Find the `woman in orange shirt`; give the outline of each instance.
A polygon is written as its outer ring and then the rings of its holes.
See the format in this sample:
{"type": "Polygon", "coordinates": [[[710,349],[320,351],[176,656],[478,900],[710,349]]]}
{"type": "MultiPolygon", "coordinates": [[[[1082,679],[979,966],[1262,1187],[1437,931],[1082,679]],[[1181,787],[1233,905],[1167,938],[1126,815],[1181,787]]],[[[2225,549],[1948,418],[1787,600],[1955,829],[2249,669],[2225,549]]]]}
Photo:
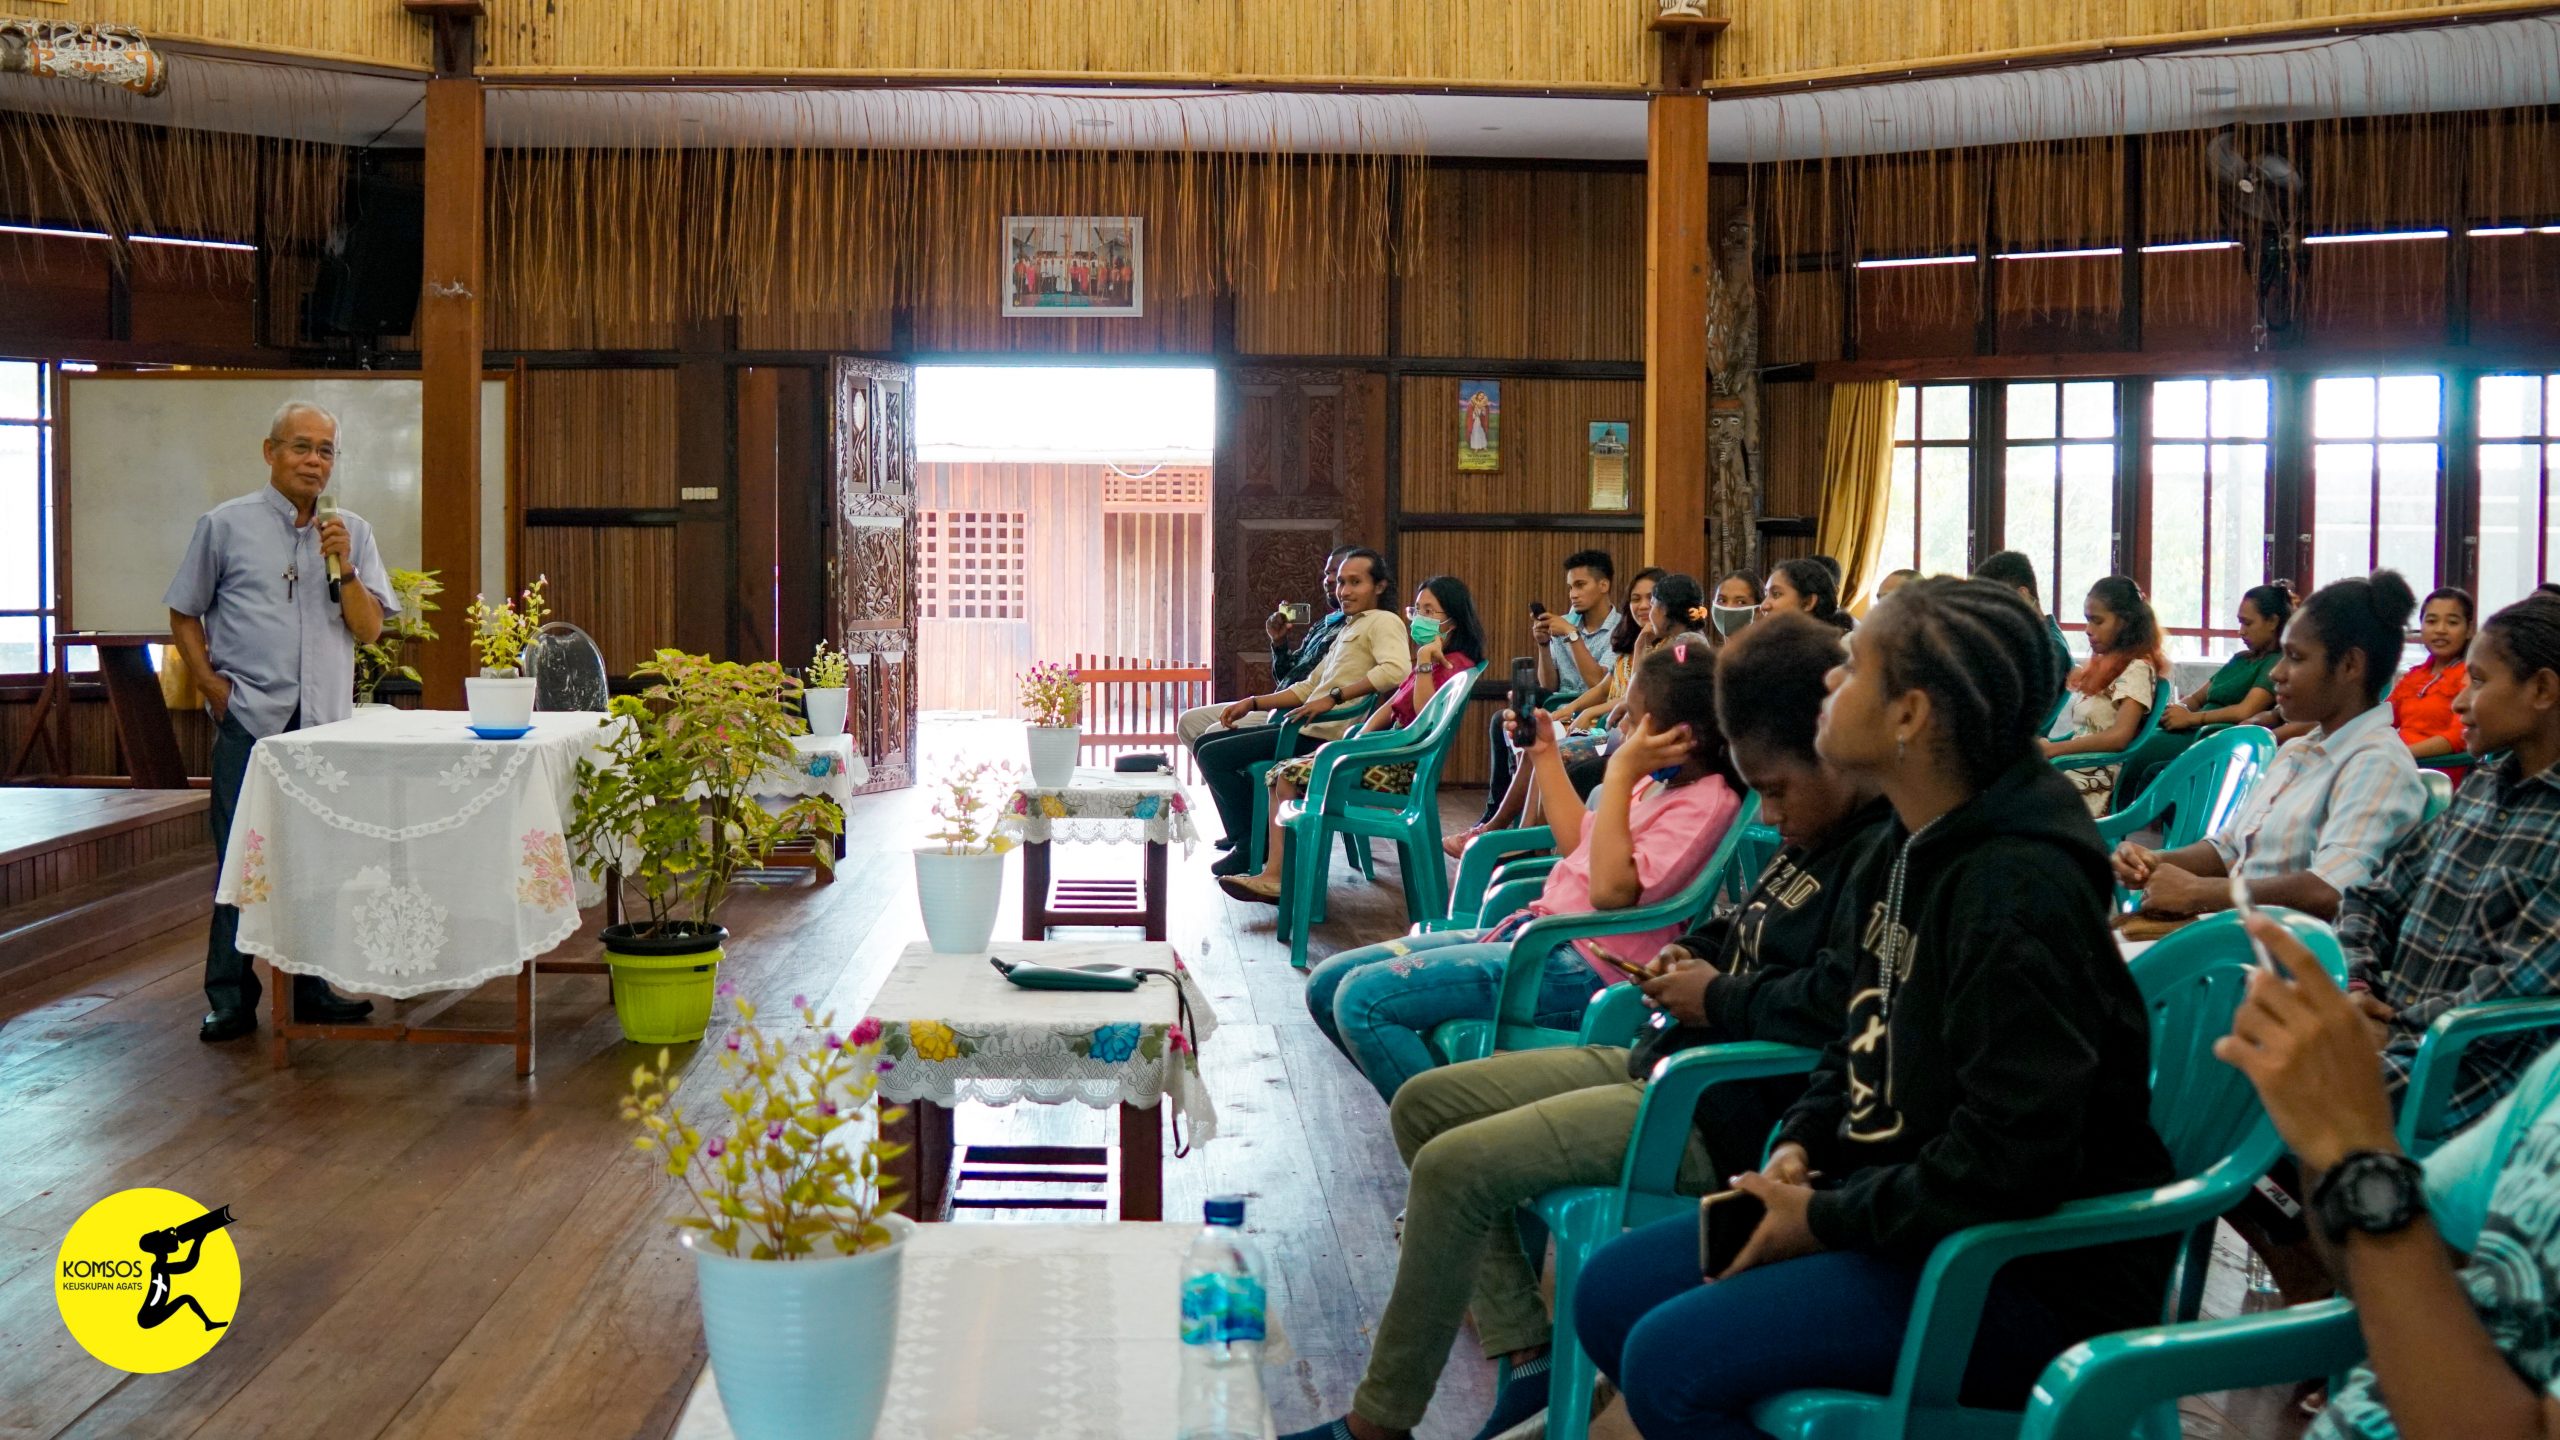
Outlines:
{"type": "Polygon", "coordinates": [[[2474,601],[2466,591],[2451,587],[2437,589],[2426,597],[2421,614],[2421,637],[2429,657],[2400,677],[2389,697],[2395,727],[2416,759],[2458,753],[2462,747],[2462,723],[2453,711],[2453,702],[2467,681],[2466,653],[2474,632],[2474,601]]]}

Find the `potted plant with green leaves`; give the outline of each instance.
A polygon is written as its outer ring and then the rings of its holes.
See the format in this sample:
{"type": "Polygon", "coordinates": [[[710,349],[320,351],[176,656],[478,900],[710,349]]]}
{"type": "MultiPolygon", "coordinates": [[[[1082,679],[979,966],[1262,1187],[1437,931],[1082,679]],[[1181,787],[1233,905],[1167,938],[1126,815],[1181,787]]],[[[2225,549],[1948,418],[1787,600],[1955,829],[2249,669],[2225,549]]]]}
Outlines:
{"type": "Polygon", "coordinates": [[[1080,744],[1080,724],[1083,689],[1075,669],[1052,662],[1037,662],[1019,676],[1019,693],[1027,724],[1026,737],[1033,786],[1044,789],[1062,789],[1071,784],[1080,744]]]}
{"type": "Polygon", "coordinates": [[[712,1370],[730,1429],[741,1440],[869,1440],[887,1390],[899,1308],[903,1246],[914,1223],[897,1213],[883,1167],[904,1149],[881,1139],[880,1078],[881,1023],[867,1017],[846,1034],[796,996],[800,1025],[777,1039],[755,1023],[755,1006],[739,1001],[740,1026],[717,1052],[728,1132],[708,1138],[675,1107],[676,1076],[667,1051],[635,1070],[620,1113],[637,1129],[635,1144],[673,1180],[684,1205],[672,1218],[696,1263],[697,1289],[712,1370]]]}
{"type": "Polygon", "coordinates": [[[384,619],[383,630],[375,641],[355,647],[354,698],[358,709],[389,709],[376,699],[380,685],[395,676],[415,682],[421,678],[413,662],[417,645],[440,638],[426,615],[439,609],[433,598],[443,591],[437,572],[394,568],[389,573],[397,605],[384,619]]]}
{"type": "Polygon", "coordinates": [[[1016,841],[1003,827],[1001,814],[1015,787],[1016,776],[1007,766],[983,762],[954,769],[939,782],[931,813],[939,827],[929,835],[936,843],[915,849],[917,894],[929,943],[936,954],[983,954],[994,929],[1006,855],[1016,841]]]}
{"type": "Polygon", "coordinates": [[[682,1043],[699,1039],[708,1021],[725,932],[715,918],[740,871],[767,865],[780,843],[807,838],[821,865],[832,865],[831,839],[841,828],[841,813],[822,797],[802,797],[782,809],[769,809],[754,796],[759,777],[770,763],[789,763],[799,722],[790,705],[799,685],[775,662],[726,663],[668,648],[634,670],[635,678],[654,679],[640,695],[615,697],[605,722],[610,736],[579,764],[569,839],[579,863],[593,872],[614,872],[634,918],[602,931],[616,1011],[627,1038],[644,1043],[682,1043]]]}
{"type": "Polygon", "coordinates": [[[535,699],[535,681],[520,672],[522,652],[539,632],[547,612],[544,592],[548,577],[540,577],[514,601],[502,596],[494,606],[477,594],[466,610],[473,648],[482,670],[465,680],[472,729],[490,735],[521,734],[530,727],[535,699]]]}
{"type": "Polygon", "coordinates": [[[843,652],[832,650],[822,638],[817,644],[805,672],[803,700],[810,732],[813,736],[830,737],[844,733],[847,714],[848,690],[847,684],[848,662],[843,652]]]}

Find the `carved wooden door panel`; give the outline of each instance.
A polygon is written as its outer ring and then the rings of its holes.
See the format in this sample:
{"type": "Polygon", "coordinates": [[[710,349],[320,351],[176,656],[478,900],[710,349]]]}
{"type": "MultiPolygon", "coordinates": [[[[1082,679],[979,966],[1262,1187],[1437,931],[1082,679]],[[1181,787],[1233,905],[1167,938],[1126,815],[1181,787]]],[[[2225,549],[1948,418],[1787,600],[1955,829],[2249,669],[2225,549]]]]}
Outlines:
{"type": "Polygon", "coordinates": [[[1326,608],[1318,589],[1323,556],[1340,543],[1380,546],[1384,539],[1384,377],[1372,371],[1238,366],[1221,373],[1214,472],[1214,663],[1221,698],[1268,690],[1270,665],[1262,621],[1278,599],[1302,599],[1326,608]]]}
{"type": "Polygon", "coordinates": [[[916,782],[917,696],[917,526],[912,419],[913,373],[910,366],[839,358],[833,364],[831,413],[835,534],[829,565],[833,626],[849,659],[848,726],[870,769],[863,793],[904,788],[916,782]]]}

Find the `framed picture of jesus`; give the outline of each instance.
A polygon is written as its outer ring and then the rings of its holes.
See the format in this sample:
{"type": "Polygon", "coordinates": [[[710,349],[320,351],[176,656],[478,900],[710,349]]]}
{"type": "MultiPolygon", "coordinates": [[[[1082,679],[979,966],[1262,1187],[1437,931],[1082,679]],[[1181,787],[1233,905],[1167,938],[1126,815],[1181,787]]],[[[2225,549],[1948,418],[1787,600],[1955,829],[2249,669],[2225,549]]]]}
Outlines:
{"type": "Polygon", "coordinates": [[[1042,316],[1135,317],[1143,314],[1144,258],[1142,217],[1007,216],[1003,316],[1042,316]]]}
{"type": "Polygon", "coordinates": [[[1500,471],[1500,382],[1493,380],[1461,380],[1458,384],[1460,439],[1457,469],[1464,473],[1490,473],[1500,471]]]}

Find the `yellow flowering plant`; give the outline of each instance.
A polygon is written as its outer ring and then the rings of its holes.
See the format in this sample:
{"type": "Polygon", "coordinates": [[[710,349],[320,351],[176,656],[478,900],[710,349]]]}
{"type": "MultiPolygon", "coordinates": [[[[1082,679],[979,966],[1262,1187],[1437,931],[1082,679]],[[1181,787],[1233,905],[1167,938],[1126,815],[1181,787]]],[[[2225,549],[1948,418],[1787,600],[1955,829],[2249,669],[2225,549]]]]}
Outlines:
{"type": "Polygon", "coordinates": [[[842,652],[832,650],[824,639],[819,639],[806,669],[804,682],[806,687],[822,689],[842,688],[847,684],[848,660],[842,652]]]}
{"type": "Polygon", "coordinates": [[[355,647],[355,698],[358,703],[373,703],[381,683],[395,676],[415,682],[421,678],[411,659],[417,644],[440,638],[427,615],[440,609],[433,598],[444,590],[436,572],[393,568],[389,573],[398,607],[385,615],[383,629],[376,641],[355,647]]]}
{"type": "Polygon", "coordinates": [[[486,676],[512,676],[517,673],[523,649],[537,636],[548,614],[545,597],[547,576],[541,576],[522,592],[518,602],[502,597],[495,606],[486,603],[486,596],[476,595],[464,613],[472,631],[471,643],[486,676]]]}
{"type": "Polygon", "coordinates": [[[907,1149],[878,1137],[903,1112],[879,1106],[878,1083],[895,1063],[881,1058],[882,1024],[868,1017],[843,1034],[800,995],[792,1000],[804,1027],[797,1035],[779,1038],[757,1024],[754,1005],[738,1001],[739,1024],[714,1051],[723,1081],[720,1098],[729,1118],[726,1133],[709,1137],[677,1111],[671,1052],[661,1049],[654,1064],[636,1066],[620,1114],[635,1127],[634,1149],[655,1159],[691,1204],[670,1219],[708,1249],[733,1258],[780,1261],[865,1253],[886,1247],[894,1237],[883,1221],[897,1206],[884,1166],[907,1149]]]}
{"type": "Polygon", "coordinates": [[[1006,831],[1000,809],[1019,787],[1019,778],[1010,767],[990,761],[954,768],[935,786],[939,792],[930,811],[939,826],[927,838],[942,842],[942,854],[957,855],[1007,853],[1016,844],[1015,837],[1006,831]]]}

